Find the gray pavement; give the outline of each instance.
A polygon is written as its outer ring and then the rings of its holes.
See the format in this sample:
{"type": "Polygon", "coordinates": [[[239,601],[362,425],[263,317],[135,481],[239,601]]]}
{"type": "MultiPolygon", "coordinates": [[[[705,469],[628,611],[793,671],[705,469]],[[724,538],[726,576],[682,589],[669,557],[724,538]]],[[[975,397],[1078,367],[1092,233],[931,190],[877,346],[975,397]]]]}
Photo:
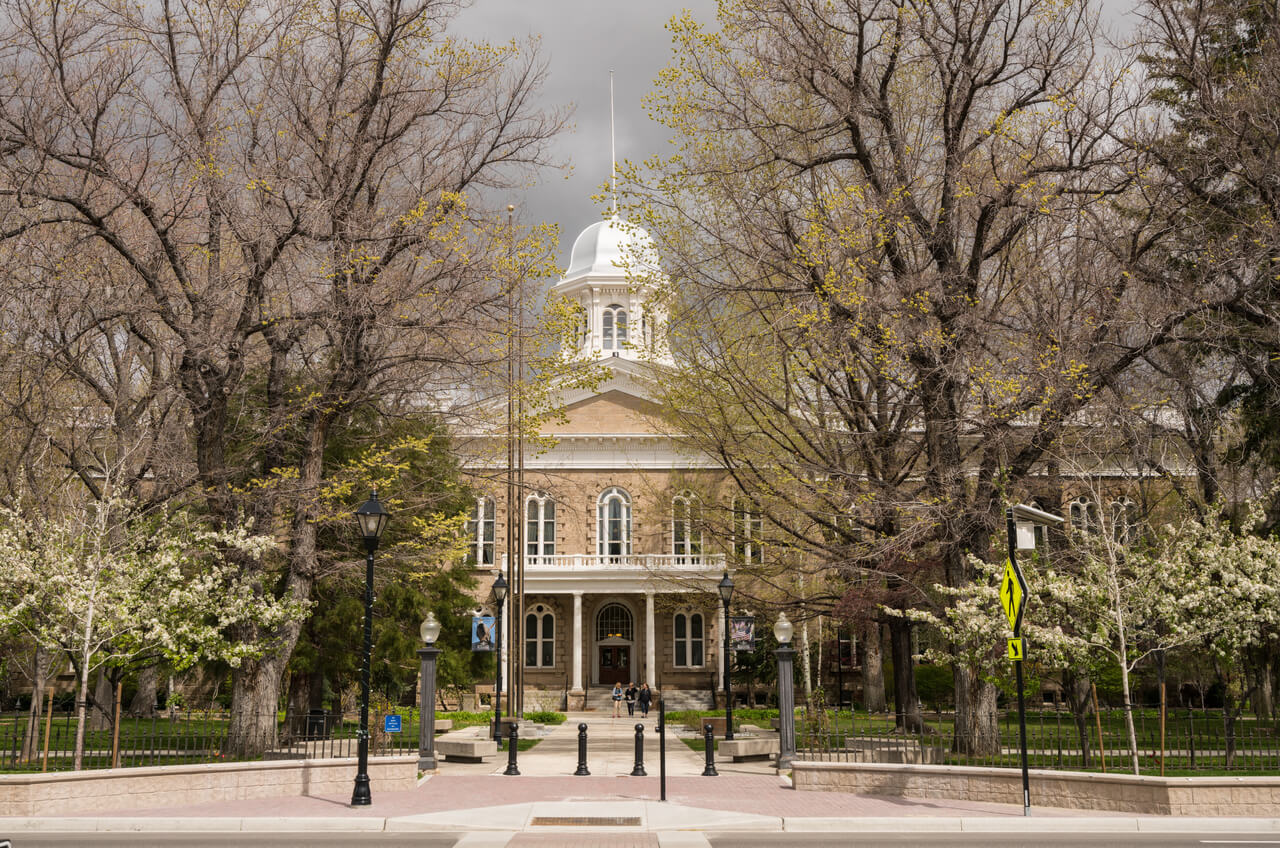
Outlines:
{"type": "Polygon", "coordinates": [[[717,763],[719,777],[702,777],[704,756],[687,748],[676,736],[694,734],[670,726],[667,744],[667,800],[660,800],[656,714],[646,720],[589,713],[573,715],[532,749],[519,754],[520,777],[504,776],[506,754],[477,765],[443,763],[438,773],[424,777],[416,789],[384,792],[373,786],[373,805],[353,810],[344,797],[295,797],[213,802],[181,808],[123,810],[54,817],[0,819],[0,839],[14,839],[14,848],[78,844],[121,845],[341,844],[343,836],[377,845],[414,845],[486,848],[555,845],[597,848],[854,844],[978,844],[1003,845],[1200,844],[1199,835],[1217,835],[1213,844],[1280,845],[1280,819],[1197,819],[1135,816],[1035,807],[1031,818],[1023,818],[1021,806],[856,795],[834,792],[797,792],[765,762],[717,763]],[[588,724],[588,776],[576,776],[578,723],[588,724]],[[633,777],[635,724],[644,725],[646,777],[633,777]]]}

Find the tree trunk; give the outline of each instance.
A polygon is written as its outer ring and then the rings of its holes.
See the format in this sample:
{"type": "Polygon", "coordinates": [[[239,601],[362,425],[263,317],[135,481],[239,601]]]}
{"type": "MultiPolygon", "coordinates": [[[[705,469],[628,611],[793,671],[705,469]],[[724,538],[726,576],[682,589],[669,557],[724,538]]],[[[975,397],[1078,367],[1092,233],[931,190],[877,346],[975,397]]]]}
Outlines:
{"type": "Polygon", "coordinates": [[[905,619],[894,617],[889,622],[891,653],[894,669],[895,724],[898,729],[915,733],[923,732],[924,726],[922,710],[915,684],[913,657],[911,651],[911,625],[905,619]]]}
{"type": "Polygon", "coordinates": [[[1092,751],[1089,737],[1088,718],[1092,708],[1090,696],[1090,682],[1087,677],[1066,672],[1063,676],[1063,687],[1077,732],[1078,742],[1081,753],[1080,766],[1083,770],[1090,768],[1092,751]]]}
{"type": "Polygon", "coordinates": [[[862,667],[862,689],[864,706],[871,713],[887,713],[887,704],[884,677],[881,630],[879,622],[871,621],[864,624],[860,637],[864,652],[862,667]]]}
{"type": "Polygon", "coordinates": [[[810,655],[811,647],[809,638],[808,621],[806,620],[802,625],[800,631],[801,644],[800,659],[800,667],[805,703],[813,710],[813,691],[810,661],[810,655]]]}
{"type": "Polygon", "coordinates": [[[107,676],[105,667],[100,666],[90,705],[88,730],[95,732],[110,730],[111,724],[112,686],[107,676]]]}
{"type": "Polygon", "coordinates": [[[1269,650],[1258,651],[1255,664],[1253,663],[1256,678],[1251,699],[1255,715],[1261,722],[1270,719],[1274,711],[1273,686],[1273,660],[1269,650]]]}
{"type": "Polygon", "coordinates": [[[129,715],[136,718],[150,718],[155,716],[157,712],[159,669],[157,665],[152,665],[144,668],[139,672],[137,680],[137,690],[131,701],[128,711],[129,715]]]}
{"type": "Polygon", "coordinates": [[[999,753],[1000,745],[997,716],[997,691],[994,685],[985,681],[974,670],[957,663],[953,668],[953,677],[956,694],[956,714],[953,744],[953,750],[960,753],[979,756],[989,756],[999,753]]]}
{"type": "Polygon", "coordinates": [[[1136,734],[1133,718],[1133,709],[1130,688],[1129,671],[1127,665],[1127,654],[1122,648],[1120,667],[1123,705],[1131,759],[1132,772],[1136,776],[1140,774],[1140,768],[1136,734]]]}
{"type": "Polygon", "coordinates": [[[51,664],[51,654],[38,645],[33,652],[33,663],[32,676],[33,686],[31,702],[28,711],[28,717],[21,750],[21,761],[30,761],[37,758],[41,750],[41,742],[43,706],[45,697],[46,681],[51,664]]]}

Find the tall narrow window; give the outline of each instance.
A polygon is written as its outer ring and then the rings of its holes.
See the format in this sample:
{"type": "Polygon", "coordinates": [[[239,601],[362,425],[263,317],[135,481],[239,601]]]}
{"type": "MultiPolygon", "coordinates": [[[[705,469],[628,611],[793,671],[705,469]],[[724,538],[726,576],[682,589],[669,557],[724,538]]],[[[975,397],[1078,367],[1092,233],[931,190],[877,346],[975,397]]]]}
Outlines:
{"type": "Polygon", "coordinates": [[[494,564],[495,502],[490,496],[479,496],[466,526],[468,541],[467,563],[470,565],[489,566],[494,564]]]}
{"type": "Polygon", "coordinates": [[[699,667],[704,664],[704,639],[703,616],[699,613],[682,613],[675,614],[673,624],[674,646],[674,666],[686,668],[699,667]]]}
{"type": "Polygon", "coordinates": [[[549,607],[539,603],[525,615],[525,667],[546,668],[554,667],[554,653],[555,619],[549,607]]]}
{"type": "Polygon", "coordinates": [[[673,554],[676,558],[677,563],[695,563],[700,561],[702,552],[702,534],[700,518],[700,503],[692,492],[684,491],[674,497],[672,504],[672,532],[673,554]]]}
{"type": "Polygon", "coordinates": [[[1125,497],[1111,502],[1109,510],[1110,514],[1111,530],[1114,540],[1121,545],[1128,545],[1135,541],[1137,536],[1137,508],[1133,501],[1125,497]]]}
{"type": "Polygon", "coordinates": [[[631,499],[625,491],[617,487],[612,487],[601,493],[598,502],[598,511],[597,534],[599,556],[614,558],[631,555],[631,499]]]}
{"type": "Polygon", "coordinates": [[[1080,496],[1069,505],[1069,520],[1073,531],[1095,533],[1099,528],[1099,519],[1098,506],[1087,496],[1080,496]]]}
{"type": "Polygon", "coordinates": [[[546,493],[538,493],[529,497],[526,502],[526,545],[527,555],[531,560],[540,557],[550,557],[555,555],[555,538],[556,504],[546,493]]]}
{"type": "Polygon", "coordinates": [[[733,505],[733,552],[739,562],[753,564],[762,563],[762,536],[763,522],[759,512],[755,510],[750,502],[743,498],[735,498],[733,505]]]}
{"type": "Polygon", "coordinates": [[[602,322],[603,350],[619,350],[626,346],[627,340],[627,314],[625,308],[618,304],[611,304],[603,310],[602,322]]]}

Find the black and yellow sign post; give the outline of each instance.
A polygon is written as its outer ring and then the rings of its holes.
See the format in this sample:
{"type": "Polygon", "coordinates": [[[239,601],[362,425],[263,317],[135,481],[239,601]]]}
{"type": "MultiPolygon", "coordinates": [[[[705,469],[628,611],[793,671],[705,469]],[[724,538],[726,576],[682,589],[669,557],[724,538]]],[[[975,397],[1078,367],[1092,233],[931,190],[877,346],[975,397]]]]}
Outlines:
{"type": "Polygon", "coordinates": [[[1024,644],[1020,634],[1022,617],[1028,592],[1026,582],[1017,563],[1016,523],[1014,509],[1007,509],[1008,558],[999,591],[1001,604],[1009,621],[1014,638],[1008,641],[1008,656],[1014,662],[1018,703],[1021,764],[1024,802],[1024,815],[1030,816],[1028,756],[1026,732],[1023,663],[1025,657],[1024,644]]]}

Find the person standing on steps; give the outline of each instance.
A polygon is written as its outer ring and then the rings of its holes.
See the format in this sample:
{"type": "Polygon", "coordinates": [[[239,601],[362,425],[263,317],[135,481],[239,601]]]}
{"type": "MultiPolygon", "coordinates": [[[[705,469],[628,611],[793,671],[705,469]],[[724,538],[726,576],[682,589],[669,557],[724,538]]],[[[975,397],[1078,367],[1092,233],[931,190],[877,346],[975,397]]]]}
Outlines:
{"type": "Polygon", "coordinates": [[[642,683],[638,695],[638,702],[642,717],[646,718],[651,706],[652,700],[652,692],[647,683],[642,683]]]}
{"type": "Polygon", "coordinates": [[[619,717],[621,705],[623,698],[623,690],[619,681],[614,686],[611,695],[613,703],[613,718],[619,717]]]}
{"type": "Polygon", "coordinates": [[[633,717],[635,712],[635,708],[638,691],[633,681],[624,692],[624,697],[629,717],[633,717]]]}

